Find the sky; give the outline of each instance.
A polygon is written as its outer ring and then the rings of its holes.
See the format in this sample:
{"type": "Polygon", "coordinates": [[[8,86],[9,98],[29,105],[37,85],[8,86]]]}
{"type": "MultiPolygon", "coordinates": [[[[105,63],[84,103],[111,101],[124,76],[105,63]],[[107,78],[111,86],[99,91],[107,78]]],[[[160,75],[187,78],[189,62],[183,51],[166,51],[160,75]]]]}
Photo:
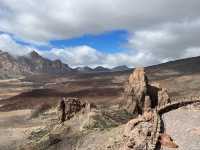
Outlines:
{"type": "Polygon", "coordinates": [[[182,58],[200,56],[200,0],[194,0],[185,1],[181,0],[64,0],[42,0],[26,0],[0,0],[0,49],[6,51],[15,56],[25,55],[34,50],[43,56],[53,60],[59,59],[73,67],[82,66],[87,66],[94,67],[99,66],[112,67],[122,65],[126,65],[130,67],[135,67],[148,66],[182,58]]]}

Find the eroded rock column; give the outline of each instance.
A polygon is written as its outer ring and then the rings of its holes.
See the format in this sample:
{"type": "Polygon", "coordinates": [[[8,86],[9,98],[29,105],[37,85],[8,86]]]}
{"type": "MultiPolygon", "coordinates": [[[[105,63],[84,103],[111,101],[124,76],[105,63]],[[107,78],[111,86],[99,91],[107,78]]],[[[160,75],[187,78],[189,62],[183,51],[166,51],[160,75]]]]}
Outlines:
{"type": "Polygon", "coordinates": [[[144,70],[144,68],[136,68],[130,76],[129,75],[128,83],[125,88],[125,98],[126,104],[125,108],[129,113],[136,114],[143,114],[146,110],[147,112],[151,110],[151,108],[155,108],[155,107],[164,105],[169,102],[170,102],[170,98],[169,97],[166,89],[160,87],[160,86],[158,83],[150,84],[144,70]]]}

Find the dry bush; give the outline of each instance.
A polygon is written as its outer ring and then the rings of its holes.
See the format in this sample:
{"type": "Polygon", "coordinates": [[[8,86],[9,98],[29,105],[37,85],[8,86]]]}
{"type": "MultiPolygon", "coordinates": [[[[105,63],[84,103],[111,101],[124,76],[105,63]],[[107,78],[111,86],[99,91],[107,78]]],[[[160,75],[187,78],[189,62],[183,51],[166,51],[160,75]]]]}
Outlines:
{"type": "Polygon", "coordinates": [[[51,106],[50,105],[46,103],[43,103],[39,105],[32,111],[30,118],[34,118],[39,116],[39,115],[43,113],[49,109],[50,109],[51,106]]]}

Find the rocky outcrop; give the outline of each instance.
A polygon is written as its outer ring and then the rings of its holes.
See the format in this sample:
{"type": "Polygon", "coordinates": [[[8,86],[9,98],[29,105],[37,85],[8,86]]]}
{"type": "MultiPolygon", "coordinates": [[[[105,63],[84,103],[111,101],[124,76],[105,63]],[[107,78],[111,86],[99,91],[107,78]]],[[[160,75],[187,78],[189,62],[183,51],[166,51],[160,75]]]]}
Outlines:
{"type": "Polygon", "coordinates": [[[128,80],[128,83],[125,88],[125,95],[126,105],[125,107],[128,112],[134,114],[141,114],[146,111],[150,111],[151,108],[154,108],[159,105],[160,106],[164,105],[170,101],[168,94],[166,89],[160,88],[159,84],[150,84],[144,70],[144,68],[136,68],[130,76],[128,80]]]}
{"type": "Polygon", "coordinates": [[[65,112],[68,119],[72,118],[73,116],[83,108],[85,107],[84,104],[82,104],[79,98],[69,98],[65,99],[66,108],[65,112]]]}
{"type": "Polygon", "coordinates": [[[94,104],[86,102],[82,102],[79,98],[70,97],[68,98],[63,98],[59,103],[57,107],[57,112],[59,120],[61,120],[61,122],[63,122],[62,119],[63,114],[65,115],[68,120],[72,118],[75,114],[79,112],[86,113],[90,112],[92,108],[95,108],[96,106],[94,104]]]}
{"type": "Polygon", "coordinates": [[[57,111],[59,122],[62,123],[65,121],[66,117],[65,108],[66,108],[64,100],[64,98],[62,98],[59,102],[57,107],[57,111]]]}
{"type": "Polygon", "coordinates": [[[120,150],[130,150],[132,149],[137,150],[135,149],[141,150],[145,150],[150,148],[151,144],[151,138],[153,134],[152,135],[153,127],[153,119],[154,119],[152,111],[147,113],[145,112],[142,116],[138,116],[138,118],[133,119],[128,122],[125,127],[124,132],[125,141],[120,150]]]}
{"type": "Polygon", "coordinates": [[[125,89],[125,97],[127,100],[126,108],[128,112],[133,113],[137,113],[141,114],[143,111],[143,107],[145,99],[145,97],[147,94],[147,88],[148,80],[146,76],[143,68],[136,68],[132,74],[131,74],[129,78],[128,83],[125,89]]]}

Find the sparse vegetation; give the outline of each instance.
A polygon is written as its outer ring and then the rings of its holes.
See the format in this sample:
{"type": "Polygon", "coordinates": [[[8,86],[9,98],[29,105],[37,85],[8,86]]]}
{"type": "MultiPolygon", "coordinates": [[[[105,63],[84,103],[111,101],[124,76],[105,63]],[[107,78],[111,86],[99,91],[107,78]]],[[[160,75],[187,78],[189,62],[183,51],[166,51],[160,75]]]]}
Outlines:
{"type": "Polygon", "coordinates": [[[82,125],[82,128],[85,129],[89,130],[97,128],[99,129],[103,129],[113,127],[118,125],[118,123],[113,120],[111,120],[113,119],[109,117],[100,112],[96,112],[92,111],[94,112],[90,112],[85,120],[82,125]]]}
{"type": "Polygon", "coordinates": [[[34,118],[39,116],[39,115],[43,113],[49,109],[50,109],[50,105],[46,103],[43,103],[39,105],[32,111],[30,118],[34,118]]]}
{"type": "MultiPolygon", "coordinates": [[[[19,87],[21,88],[15,96],[0,101],[0,110],[6,112],[4,113],[14,110],[20,111],[26,109],[29,113],[25,114],[21,117],[15,117],[17,114],[8,117],[4,124],[8,125],[10,121],[9,128],[13,129],[12,133],[16,133],[19,127],[23,129],[20,133],[24,133],[24,130],[31,130],[27,133],[27,137],[20,139],[25,145],[23,150],[47,149],[51,149],[53,150],[60,146],[64,145],[63,149],[70,145],[74,148],[81,149],[80,147],[93,149],[97,147],[110,147],[115,150],[115,145],[120,145],[120,136],[122,135],[123,127],[127,122],[129,120],[135,117],[122,109],[122,105],[126,102],[122,98],[124,83],[127,81],[129,72],[118,72],[119,73],[83,74],[75,74],[67,76],[48,76],[44,75],[35,77],[36,76],[31,76],[27,81],[26,77],[22,80],[15,81],[9,82],[5,81],[1,83],[3,89],[1,93],[5,94],[5,91],[15,93],[19,87]],[[77,113],[71,120],[66,121],[63,126],[59,125],[57,120],[56,111],[51,107],[55,107],[61,96],[70,97],[75,96],[89,102],[94,102],[97,107],[88,114],[77,113]],[[25,116],[31,116],[32,119],[26,120],[25,116]],[[54,84],[45,84],[47,83],[56,83],[54,84]],[[32,109],[32,113],[30,114],[30,109],[32,109]],[[69,133],[68,128],[71,128],[69,133]]],[[[199,87],[199,74],[181,74],[178,76],[169,76],[164,69],[158,70],[149,68],[147,71],[147,76],[150,77],[151,81],[160,83],[162,87],[166,87],[169,91],[170,96],[183,95],[187,95],[191,94],[198,95],[199,87]],[[162,78],[162,80],[156,77],[160,71],[162,78]]],[[[9,143],[10,132],[5,136],[9,143]]],[[[4,129],[4,134],[6,133],[4,129]]]]}

